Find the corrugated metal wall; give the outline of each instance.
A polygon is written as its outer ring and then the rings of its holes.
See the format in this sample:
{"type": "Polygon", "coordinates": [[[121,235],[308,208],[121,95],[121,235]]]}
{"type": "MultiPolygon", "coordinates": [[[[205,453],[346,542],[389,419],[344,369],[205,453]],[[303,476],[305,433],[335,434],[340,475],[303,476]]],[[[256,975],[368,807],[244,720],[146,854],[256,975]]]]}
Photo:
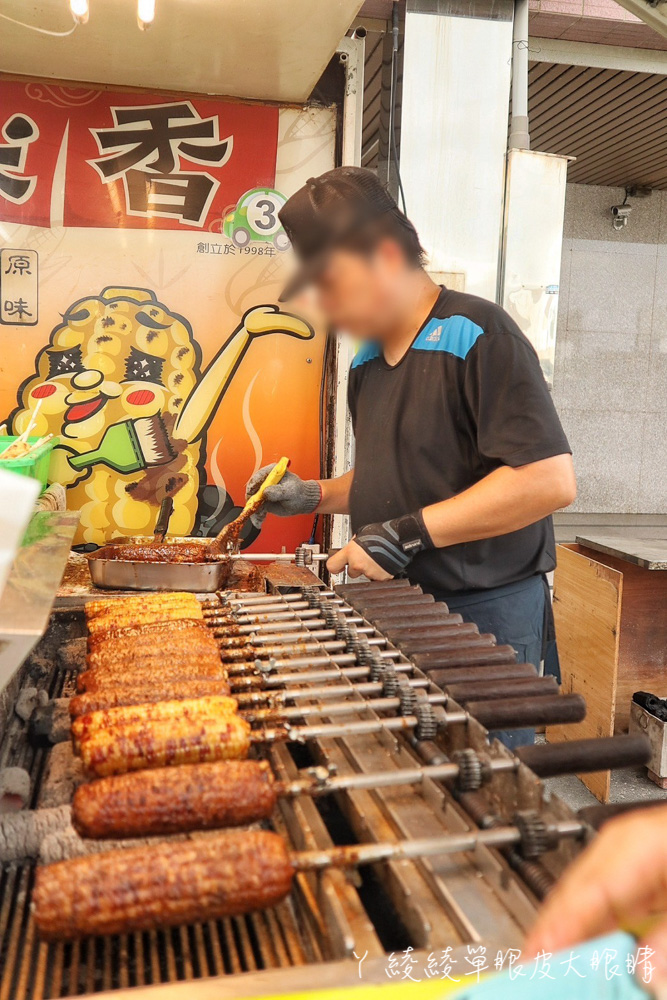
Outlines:
{"type": "Polygon", "coordinates": [[[667,76],[663,75],[539,62],[531,63],[529,75],[529,103],[531,146],[537,150],[575,156],[577,161],[568,168],[569,182],[623,187],[628,184],[645,184],[654,188],[667,189],[667,76]]]}

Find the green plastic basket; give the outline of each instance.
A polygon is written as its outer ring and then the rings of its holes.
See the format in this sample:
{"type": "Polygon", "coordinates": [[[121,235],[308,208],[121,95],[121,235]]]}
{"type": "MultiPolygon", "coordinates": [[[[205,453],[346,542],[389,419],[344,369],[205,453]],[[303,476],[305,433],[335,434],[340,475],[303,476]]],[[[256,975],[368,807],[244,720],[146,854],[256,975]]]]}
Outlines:
{"type": "MultiPolygon", "coordinates": [[[[21,457],[4,460],[0,457],[0,470],[10,471],[22,475],[37,479],[42,485],[41,493],[47,487],[52,452],[59,441],[58,437],[53,437],[38,448],[21,457]]],[[[0,456],[16,440],[16,436],[0,436],[0,456]]],[[[28,437],[27,442],[33,445],[40,439],[36,437],[28,437]]]]}

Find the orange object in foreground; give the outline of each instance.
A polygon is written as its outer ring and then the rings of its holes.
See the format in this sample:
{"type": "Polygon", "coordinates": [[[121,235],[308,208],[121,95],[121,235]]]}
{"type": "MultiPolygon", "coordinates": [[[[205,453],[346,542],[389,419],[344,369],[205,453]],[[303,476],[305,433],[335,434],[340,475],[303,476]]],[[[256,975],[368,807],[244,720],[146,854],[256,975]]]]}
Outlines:
{"type": "Polygon", "coordinates": [[[277,834],[263,831],[234,831],[185,842],[164,842],[157,845],[82,857],[38,869],[33,897],[36,926],[41,937],[47,939],[70,939],[91,935],[104,935],[178,925],[236,915],[275,905],[289,893],[293,876],[293,867],[284,841],[277,834]]]}
{"type": "Polygon", "coordinates": [[[78,833],[87,838],[136,837],[238,826],[252,823],[270,816],[277,800],[277,787],[266,761],[245,760],[186,765],[158,770],[147,770],[104,778],[79,786],[75,792],[72,807],[72,821],[78,833]]]}

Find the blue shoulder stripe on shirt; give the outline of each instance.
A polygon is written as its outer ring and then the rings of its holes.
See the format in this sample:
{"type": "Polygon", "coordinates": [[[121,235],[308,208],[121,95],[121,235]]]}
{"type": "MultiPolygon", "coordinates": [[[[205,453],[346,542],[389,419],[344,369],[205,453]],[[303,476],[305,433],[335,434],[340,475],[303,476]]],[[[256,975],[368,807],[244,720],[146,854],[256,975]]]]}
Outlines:
{"type": "Polygon", "coordinates": [[[476,341],[485,331],[466,316],[455,315],[444,319],[433,318],[426,324],[412,345],[412,349],[427,351],[438,351],[452,354],[464,360],[476,341]]]}
{"type": "Polygon", "coordinates": [[[360,347],[352,362],[351,367],[353,369],[363,364],[380,356],[380,349],[377,343],[371,342],[367,342],[360,347]]]}

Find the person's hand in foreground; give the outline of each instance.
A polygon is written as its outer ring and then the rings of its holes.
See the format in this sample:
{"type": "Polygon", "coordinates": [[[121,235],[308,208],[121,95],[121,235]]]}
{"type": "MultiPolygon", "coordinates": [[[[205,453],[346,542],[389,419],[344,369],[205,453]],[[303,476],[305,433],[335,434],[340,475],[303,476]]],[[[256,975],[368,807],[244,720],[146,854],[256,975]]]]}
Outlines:
{"type": "Polygon", "coordinates": [[[572,865],[547,899],[524,945],[524,956],[531,957],[543,952],[554,953],[587,939],[602,935],[620,927],[631,930],[654,915],[655,921],[640,940],[640,946],[653,949],[654,982],[664,985],[667,981],[667,805],[635,812],[610,821],[592,843],[572,865]]]}
{"type": "MultiPolygon", "coordinates": [[[[263,506],[250,517],[256,527],[260,528],[268,512],[282,517],[313,513],[322,499],[322,488],[317,480],[303,480],[288,469],[280,482],[265,489],[263,506]]],[[[246,484],[246,500],[250,498],[259,488],[276,464],[272,463],[259,469],[246,484]]]]}
{"type": "Polygon", "coordinates": [[[379,581],[388,580],[404,571],[416,553],[434,547],[424,523],[421,510],[416,513],[364,526],[356,534],[350,542],[328,559],[327,568],[333,574],[339,573],[346,567],[350,577],[366,576],[370,580],[379,581]]]}

